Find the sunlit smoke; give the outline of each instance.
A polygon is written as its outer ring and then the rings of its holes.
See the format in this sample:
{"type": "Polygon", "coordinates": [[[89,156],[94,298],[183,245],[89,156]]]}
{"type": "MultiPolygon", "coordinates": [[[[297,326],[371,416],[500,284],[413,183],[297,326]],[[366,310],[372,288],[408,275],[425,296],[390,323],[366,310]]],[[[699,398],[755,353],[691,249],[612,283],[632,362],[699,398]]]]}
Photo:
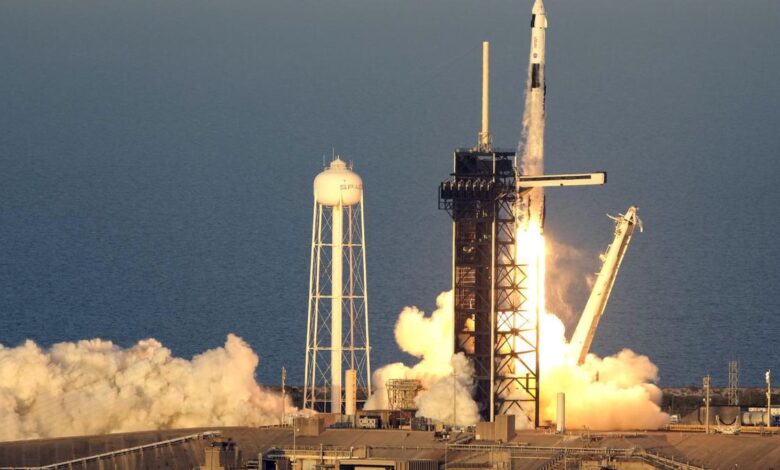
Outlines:
{"type": "MultiPolygon", "coordinates": [[[[566,420],[569,428],[585,427],[596,430],[657,429],[668,422],[668,415],[660,410],[661,391],[656,385],[658,370],[647,357],[638,355],[627,349],[614,356],[601,359],[591,353],[583,365],[577,365],[577,351],[569,351],[563,322],[548,310],[546,301],[550,291],[544,286],[548,280],[546,262],[559,263],[567,258],[577,258],[562,244],[552,244],[553,249],[563,250],[560,254],[547,253],[546,241],[540,223],[532,218],[518,221],[516,232],[516,263],[521,266],[523,301],[512,323],[520,326],[539,318],[539,333],[538,350],[539,370],[540,424],[555,420],[557,392],[566,392],[566,420]]],[[[533,365],[536,358],[527,346],[533,339],[529,331],[517,333],[513,342],[517,356],[513,372],[519,377],[533,365]]],[[[573,284],[576,277],[555,264],[555,282],[573,284]]],[[[512,398],[531,398],[529,392],[516,384],[512,398]]],[[[519,427],[532,427],[532,420],[521,417],[515,421],[519,427]]],[[[570,310],[562,295],[555,298],[555,305],[570,310]]],[[[525,403],[525,414],[530,417],[534,412],[533,407],[525,403]]]]}
{"type": "MultiPolygon", "coordinates": [[[[658,378],[658,369],[648,358],[626,349],[615,355],[602,359],[591,353],[583,365],[577,365],[577,351],[570,351],[566,340],[564,323],[546,309],[545,266],[547,259],[545,238],[538,226],[529,224],[517,230],[517,263],[522,266],[525,274],[523,283],[525,299],[520,311],[514,314],[534,319],[538,310],[540,336],[538,346],[540,377],[540,422],[555,421],[557,392],[566,392],[566,422],[570,429],[585,427],[596,430],[642,429],[656,429],[668,423],[669,416],[660,410],[661,390],[654,384],[658,378]]],[[[515,365],[517,371],[523,371],[521,360],[527,364],[534,358],[530,353],[520,354],[515,365]]],[[[518,352],[528,349],[521,333],[513,341],[518,352]]],[[[531,427],[530,420],[517,419],[519,427],[531,427]]],[[[519,386],[515,392],[522,396],[523,392],[519,386]]],[[[527,414],[534,410],[526,405],[527,414]]]]}
{"type": "Polygon", "coordinates": [[[385,383],[391,379],[416,379],[420,381],[423,388],[415,400],[418,410],[417,415],[427,417],[441,422],[471,425],[479,421],[478,406],[471,396],[473,385],[473,369],[469,361],[462,353],[454,354],[454,312],[452,291],[447,291],[439,295],[436,300],[437,308],[429,317],[416,307],[406,307],[400,314],[394,330],[396,340],[400,349],[421,360],[411,368],[399,362],[391,364],[376,370],[373,375],[374,391],[370,399],[365,405],[364,409],[383,409],[388,407],[388,398],[385,383]]]}
{"type": "MultiPolygon", "coordinates": [[[[260,359],[241,338],[231,334],[223,347],[211,349],[188,360],[171,356],[171,351],[154,339],[143,340],[127,350],[108,341],[97,339],[55,344],[47,351],[30,340],[17,347],[7,348],[0,345],[0,441],[78,435],[90,435],[143,430],[214,426],[275,424],[280,422],[282,410],[282,396],[260,387],[254,377],[260,359]]],[[[295,411],[288,398],[286,405],[287,413],[295,411]]]]}
{"type": "Polygon", "coordinates": [[[639,355],[626,348],[614,355],[600,358],[590,353],[583,365],[576,365],[578,351],[570,351],[564,339],[565,330],[561,321],[553,314],[545,313],[542,318],[541,326],[543,334],[540,349],[543,358],[541,376],[540,413],[542,422],[555,420],[557,392],[566,392],[566,422],[569,429],[617,430],[658,429],[668,423],[670,417],[659,408],[662,392],[655,383],[658,379],[658,369],[645,355],[639,355]]]}

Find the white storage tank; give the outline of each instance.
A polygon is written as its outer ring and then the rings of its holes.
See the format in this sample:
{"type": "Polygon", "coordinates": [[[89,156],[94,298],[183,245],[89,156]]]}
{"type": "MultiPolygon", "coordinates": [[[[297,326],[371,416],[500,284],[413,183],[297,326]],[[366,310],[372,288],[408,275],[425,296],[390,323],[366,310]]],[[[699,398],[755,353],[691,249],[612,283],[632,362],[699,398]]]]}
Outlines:
{"type": "Polygon", "coordinates": [[[317,202],[322,205],[331,207],[339,205],[340,202],[342,206],[351,206],[357,204],[361,201],[362,193],[362,180],[360,176],[349,168],[339,157],[331,162],[328,168],[316,176],[314,183],[314,194],[317,202]]]}

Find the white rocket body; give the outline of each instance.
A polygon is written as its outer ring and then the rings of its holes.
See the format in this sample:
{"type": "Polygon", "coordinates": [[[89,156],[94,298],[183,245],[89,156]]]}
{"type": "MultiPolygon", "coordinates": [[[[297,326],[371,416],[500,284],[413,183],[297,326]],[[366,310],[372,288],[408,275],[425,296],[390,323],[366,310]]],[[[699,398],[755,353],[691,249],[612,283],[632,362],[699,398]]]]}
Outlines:
{"type": "MultiPolygon", "coordinates": [[[[544,143],[545,111],[545,74],[546,38],[547,18],[542,0],[535,0],[532,10],[528,81],[523,122],[525,142],[522,151],[522,166],[521,170],[523,175],[542,175],[544,171],[544,143]]],[[[534,188],[522,193],[517,215],[518,221],[523,227],[536,226],[542,229],[544,221],[544,188],[534,188]]]]}
{"type": "Polygon", "coordinates": [[[547,27],[547,18],[542,0],[537,0],[532,7],[532,15],[531,26],[532,30],[531,53],[531,64],[545,64],[545,31],[547,27]]]}

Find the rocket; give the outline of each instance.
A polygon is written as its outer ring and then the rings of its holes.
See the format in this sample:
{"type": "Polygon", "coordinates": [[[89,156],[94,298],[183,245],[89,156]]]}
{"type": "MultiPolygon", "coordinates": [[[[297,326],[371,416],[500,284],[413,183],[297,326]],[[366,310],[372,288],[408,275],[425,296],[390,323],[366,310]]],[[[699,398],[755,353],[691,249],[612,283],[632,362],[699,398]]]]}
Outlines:
{"type": "Polygon", "coordinates": [[[606,183],[606,172],[548,175],[544,175],[545,97],[546,93],[545,74],[545,56],[547,19],[543,1],[535,0],[532,9],[530,50],[528,68],[527,87],[525,91],[525,105],[523,117],[523,141],[520,148],[521,159],[516,178],[516,190],[517,198],[514,210],[517,227],[524,230],[534,229],[542,233],[545,214],[545,204],[544,187],[552,187],[593,185],[602,185],[606,183]]]}
{"type": "MultiPolygon", "coordinates": [[[[524,141],[521,172],[524,176],[532,176],[543,175],[544,169],[545,88],[545,47],[547,20],[543,0],[535,0],[532,8],[531,33],[527,86],[525,98],[525,106],[523,120],[523,131],[524,141]]],[[[544,191],[543,187],[525,188],[518,185],[518,222],[524,227],[535,226],[542,230],[544,220],[544,191]]]]}
{"type": "Polygon", "coordinates": [[[531,31],[531,43],[530,58],[529,62],[531,70],[530,88],[533,89],[539,88],[545,89],[544,80],[545,48],[545,39],[547,24],[547,18],[545,12],[544,5],[542,0],[536,0],[532,8],[531,31]]]}

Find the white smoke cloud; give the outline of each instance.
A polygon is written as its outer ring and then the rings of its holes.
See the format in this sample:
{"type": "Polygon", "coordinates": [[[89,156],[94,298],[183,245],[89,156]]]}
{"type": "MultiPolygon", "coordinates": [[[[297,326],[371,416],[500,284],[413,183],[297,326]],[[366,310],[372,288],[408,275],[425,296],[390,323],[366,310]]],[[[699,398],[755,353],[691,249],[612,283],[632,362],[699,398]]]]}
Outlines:
{"type": "MultiPolygon", "coordinates": [[[[646,357],[627,349],[602,359],[591,353],[580,367],[565,338],[565,326],[555,314],[547,313],[541,316],[540,333],[540,389],[540,416],[542,423],[555,420],[557,392],[566,392],[566,419],[568,429],[588,428],[594,430],[658,429],[668,423],[669,416],[660,410],[661,390],[654,384],[658,378],[658,368],[646,357]]],[[[419,379],[424,389],[417,396],[418,415],[449,423],[453,421],[453,412],[458,425],[470,425],[479,421],[478,405],[473,399],[473,367],[463,353],[453,354],[453,298],[451,290],[437,297],[437,309],[429,316],[415,307],[406,307],[399,316],[395,329],[396,340],[402,350],[420,359],[418,363],[410,367],[400,362],[387,365],[374,372],[373,379],[376,388],[370,400],[366,404],[365,409],[381,409],[389,407],[385,381],[396,378],[419,379]]],[[[526,427],[530,424],[524,419],[516,419],[517,427],[526,427]]]]}
{"type": "MultiPolygon", "coordinates": [[[[240,337],[230,334],[223,347],[211,349],[188,360],[171,356],[171,351],[154,339],[141,340],[131,348],[123,349],[108,341],[98,339],[59,343],[46,350],[29,340],[17,347],[0,347],[0,441],[78,435],[85,435],[132,431],[218,425],[258,425],[278,423],[281,416],[282,396],[260,387],[253,376],[260,359],[240,337]]],[[[292,412],[293,408],[288,398],[286,405],[287,412],[292,412]]]]}
{"type": "Polygon", "coordinates": [[[617,354],[602,358],[590,353],[583,365],[577,365],[578,351],[571,351],[565,341],[563,324],[555,315],[547,313],[542,320],[542,343],[540,413],[542,421],[554,421],[556,417],[557,392],[566,392],[566,428],[573,429],[586,427],[595,430],[615,430],[658,429],[668,423],[670,417],[659,408],[662,392],[655,384],[658,379],[658,369],[647,356],[637,354],[629,349],[624,349],[617,354]]]}
{"type": "Polygon", "coordinates": [[[420,359],[419,363],[411,367],[398,363],[390,364],[375,371],[372,378],[376,388],[370,399],[365,405],[365,409],[382,409],[388,407],[388,399],[385,384],[388,379],[419,379],[423,388],[415,400],[418,407],[417,415],[452,424],[454,414],[455,422],[460,425],[470,425],[479,421],[478,406],[471,396],[473,385],[473,369],[469,361],[462,353],[454,354],[453,323],[454,312],[452,291],[447,291],[439,295],[436,300],[437,308],[429,317],[416,307],[406,307],[400,314],[395,327],[395,339],[402,350],[420,359]]]}
{"type": "MultiPolygon", "coordinates": [[[[542,421],[555,421],[557,392],[566,392],[566,420],[568,428],[586,427],[599,430],[642,429],[657,429],[668,422],[669,416],[660,410],[661,391],[656,385],[658,369],[648,358],[625,349],[618,354],[601,359],[590,353],[583,365],[577,365],[578,351],[570,351],[565,336],[566,327],[560,318],[564,318],[571,327],[577,315],[571,306],[574,299],[585,298],[592,284],[590,274],[582,275],[583,269],[588,263],[580,251],[560,243],[551,243],[546,251],[543,237],[540,246],[522,246],[517,257],[532,266],[535,255],[546,269],[542,279],[546,286],[536,304],[541,312],[539,350],[540,380],[540,416],[542,421]]],[[[545,105],[545,87],[531,88],[532,61],[530,57],[521,140],[517,153],[522,155],[521,170],[524,175],[538,175],[544,172],[545,105]]],[[[542,232],[544,208],[544,194],[542,188],[535,188],[520,200],[520,208],[528,214],[527,220],[521,220],[520,228],[527,233],[542,232]]],[[[544,67],[541,66],[539,81],[544,85],[544,67]]],[[[528,426],[528,420],[517,419],[518,426],[528,426]]],[[[542,32],[541,41],[544,48],[544,37],[542,32]]]]}

